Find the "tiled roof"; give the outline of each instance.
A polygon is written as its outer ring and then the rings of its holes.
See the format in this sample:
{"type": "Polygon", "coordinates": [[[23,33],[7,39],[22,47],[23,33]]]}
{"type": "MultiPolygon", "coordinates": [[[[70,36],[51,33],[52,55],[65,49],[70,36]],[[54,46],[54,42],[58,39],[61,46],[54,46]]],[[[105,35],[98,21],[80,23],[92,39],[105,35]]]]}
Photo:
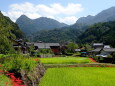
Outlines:
{"type": "Polygon", "coordinates": [[[93,52],[98,52],[102,49],[101,48],[97,48],[93,50],[91,51],[93,52]]]}
{"type": "Polygon", "coordinates": [[[104,48],[103,50],[107,52],[115,52],[115,48],[104,48]]]}
{"type": "Polygon", "coordinates": [[[38,48],[50,48],[52,46],[60,46],[60,44],[58,43],[34,43],[34,46],[38,46],[38,48]]]}
{"type": "Polygon", "coordinates": [[[93,46],[97,46],[100,45],[98,46],[102,45],[103,46],[105,44],[101,43],[94,43],[93,46]]]}

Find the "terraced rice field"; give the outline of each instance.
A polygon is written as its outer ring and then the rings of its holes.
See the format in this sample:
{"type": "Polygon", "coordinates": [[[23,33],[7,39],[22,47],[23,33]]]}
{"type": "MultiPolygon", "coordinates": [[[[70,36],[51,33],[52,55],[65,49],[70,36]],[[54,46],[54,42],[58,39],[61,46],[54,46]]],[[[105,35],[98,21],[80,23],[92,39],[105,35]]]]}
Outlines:
{"type": "Polygon", "coordinates": [[[89,58],[83,57],[85,58],[81,57],[57,57],[53,58],[40,58],[40,61],[44,64],[70,64],[83,63],[91,63],[92,62],[89,58]]]}
{"type": "Polygon", "coordinates": [[[67,68],[49,68],[46,72],[46,73],[42,79],[40,85],[38,86],[115,86],[115,68],[107,67],[81,67],[69,68],[65,67],[67,68]]]}

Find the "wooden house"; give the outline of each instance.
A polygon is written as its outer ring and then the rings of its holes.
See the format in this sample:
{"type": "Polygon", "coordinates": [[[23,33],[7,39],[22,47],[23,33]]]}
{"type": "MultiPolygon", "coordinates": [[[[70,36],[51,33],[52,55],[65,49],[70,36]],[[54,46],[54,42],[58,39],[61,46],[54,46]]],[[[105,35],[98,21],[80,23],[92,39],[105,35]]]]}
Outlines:
{"type": "Polygon", "coordinates": [[[97,56],[103,57],[107,58],[108,56],[115,52],[115,48],[111,48],[109,45],[106,45],[102,48],[97,48],[91,51],[92,55],[97,56]]]}
{"type": "Polygon", "coordinates": [[[12,38],[11,42],[12,40],[13,47],[16,51],[24,54],[28,53],[27,45],[26,42],[25,42],[21,39],[17,40],[13,40],[12,38]]]}
{"type": "Polygon", "coordinates": [[[54,54],[60,54],[61,53],[60,48],[60,44],[58,43],[34,43],[35,48],[39,50],[40,49],[51,49],[54,54]]]}

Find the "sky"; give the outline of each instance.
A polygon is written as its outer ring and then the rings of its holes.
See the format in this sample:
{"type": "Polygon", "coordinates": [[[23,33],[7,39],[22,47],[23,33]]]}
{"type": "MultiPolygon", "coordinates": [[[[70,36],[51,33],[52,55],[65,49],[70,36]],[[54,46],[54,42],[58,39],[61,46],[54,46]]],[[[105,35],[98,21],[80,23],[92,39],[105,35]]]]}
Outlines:
{"type": "Polygon", "coordinates": [[[80,17],[85,17],[89,15],[93,15],[93,16],[97,14],[103,10],[107,9],[111,7],[115,6],[115,0],[0,0],[0,9],[4,15],[10,17],[11,20],[15,22],[17,18],[18,18],[22,15],[24,14],[25,15],[32,19],[35,19],[41,17],[46,17],[54,19],[60,22],[62,22],[70,25],[75,23],[80,17]]]}

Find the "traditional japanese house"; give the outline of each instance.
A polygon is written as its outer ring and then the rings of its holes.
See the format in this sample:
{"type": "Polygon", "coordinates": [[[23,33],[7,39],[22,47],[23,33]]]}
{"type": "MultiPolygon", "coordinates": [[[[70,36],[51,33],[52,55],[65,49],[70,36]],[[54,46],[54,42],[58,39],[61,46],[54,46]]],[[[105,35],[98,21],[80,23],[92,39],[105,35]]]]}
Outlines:
{"type": "Polygon", "coordinates": [[[16,51],[24,54],[28,53],[27,45],[26,42],[25,42],[21,39],[17,40],[13,40],[12,38],[11,42],[12,41],[13,46],[16,51]]]}
{"type": "Polygon", "coordinates": [[[39,50],[40,49],[51,49],[54,54],[60,54],[61,53],[60,48],[60,44],[58,43],[34,43],[35,48],[39,50]]]}

